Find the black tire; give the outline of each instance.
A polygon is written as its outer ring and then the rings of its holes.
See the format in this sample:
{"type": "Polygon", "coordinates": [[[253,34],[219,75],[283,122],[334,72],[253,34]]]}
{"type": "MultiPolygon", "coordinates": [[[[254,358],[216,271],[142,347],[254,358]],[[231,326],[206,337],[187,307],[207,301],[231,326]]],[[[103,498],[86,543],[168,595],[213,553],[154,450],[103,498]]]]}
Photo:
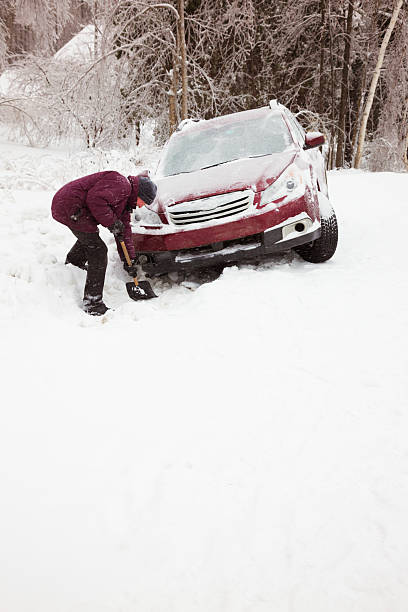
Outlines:
{"type": "Polygon", "coordinates": [[[336,216],[334,210],[329,217],[321,218],[321,237],[310,243],[295,248],[295,251],[306,261],[313,263],[321,263],[330,259],[334,254],[336,250],[338,241],[338,228],[336,216]]]}

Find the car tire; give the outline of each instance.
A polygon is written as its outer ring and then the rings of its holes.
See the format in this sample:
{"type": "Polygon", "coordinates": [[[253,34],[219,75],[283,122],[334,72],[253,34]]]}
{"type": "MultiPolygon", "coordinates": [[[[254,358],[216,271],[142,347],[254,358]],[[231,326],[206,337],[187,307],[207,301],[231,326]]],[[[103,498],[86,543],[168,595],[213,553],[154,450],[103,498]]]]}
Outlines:
{"type": "Polygon", "coordinates": [[[310,243],[295,248],[295,251],[306,261],[313,263],[321,263],[330,259],[334,254],[336,250],[338,241],[338,228],[337,219],[333,209],[331,209],[331,214],[325,217],[321,217],[321,237],[310,243]]]}

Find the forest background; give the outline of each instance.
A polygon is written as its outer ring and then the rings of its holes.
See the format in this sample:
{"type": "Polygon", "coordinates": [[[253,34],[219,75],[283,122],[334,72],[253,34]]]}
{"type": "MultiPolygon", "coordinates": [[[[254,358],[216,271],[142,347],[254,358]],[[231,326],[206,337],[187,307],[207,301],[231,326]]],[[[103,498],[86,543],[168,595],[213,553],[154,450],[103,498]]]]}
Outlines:
{"type": "Polygon", "coordinates": [[[0,69],[3,81],[0,97],[0,123],[14,139],[35,146],[57,145],[71,138],[81,139],[86,147],[128,146],[129,142],[137,142],[143,125],[153,121],[156,142],[160,145],[185,117],[211,118],[218,115],[264,106],[273,97],[292,109],[307,129],[325,132],[327,142],[327,168],[365,166],[372,170],[408,170],[408,5],[406,0],[173,0],[166,2],[130,0],[2,0],[0,8],[0,69]],[[86,26],[91,42],[88,54],[58,54],[58,50],[86,26]]]}

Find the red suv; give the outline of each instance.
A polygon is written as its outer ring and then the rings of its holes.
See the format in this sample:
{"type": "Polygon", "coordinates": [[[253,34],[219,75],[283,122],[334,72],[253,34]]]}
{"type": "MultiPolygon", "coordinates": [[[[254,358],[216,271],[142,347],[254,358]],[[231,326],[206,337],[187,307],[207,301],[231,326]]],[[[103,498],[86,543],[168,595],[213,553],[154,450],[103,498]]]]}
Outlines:
{"type": "Polygon", "coordinates": [[[275,100],[267,107],[231,114],[210,120],[184,121],[165,146],[155,178],[158,188],[156,199],[133,230],[134,243],[143,269],[148,276],[180,270],[187,271],[203,267],[259,260],[270,254],[295,249],[307,262],[324,262],[334,255],[337,244],[337,227],[336,216],[329,202],[324,160],[319,148],[324,142],[324,136],[317,132],[306,133],[289,110],[275,100]]]}

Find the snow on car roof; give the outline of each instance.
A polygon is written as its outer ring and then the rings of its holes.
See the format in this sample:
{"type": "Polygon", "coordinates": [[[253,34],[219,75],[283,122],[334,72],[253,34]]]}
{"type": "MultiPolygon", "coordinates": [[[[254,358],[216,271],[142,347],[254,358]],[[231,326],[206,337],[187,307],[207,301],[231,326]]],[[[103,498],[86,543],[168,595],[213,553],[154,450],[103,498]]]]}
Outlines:
{"type": "Polygon", "coordinates": [[[270,105],[260,108],[247,110],[224,115],[207,120],[201,119],[187,119],[181,122],[176,133],[175,134],[189,130],[200,131],[214,126],[215,125],[219,126],[237,122],[251,120],[257,118],[261,118],[267,115],[279,113],[282,111],[277,107],[271,109],[270,105]]]}

